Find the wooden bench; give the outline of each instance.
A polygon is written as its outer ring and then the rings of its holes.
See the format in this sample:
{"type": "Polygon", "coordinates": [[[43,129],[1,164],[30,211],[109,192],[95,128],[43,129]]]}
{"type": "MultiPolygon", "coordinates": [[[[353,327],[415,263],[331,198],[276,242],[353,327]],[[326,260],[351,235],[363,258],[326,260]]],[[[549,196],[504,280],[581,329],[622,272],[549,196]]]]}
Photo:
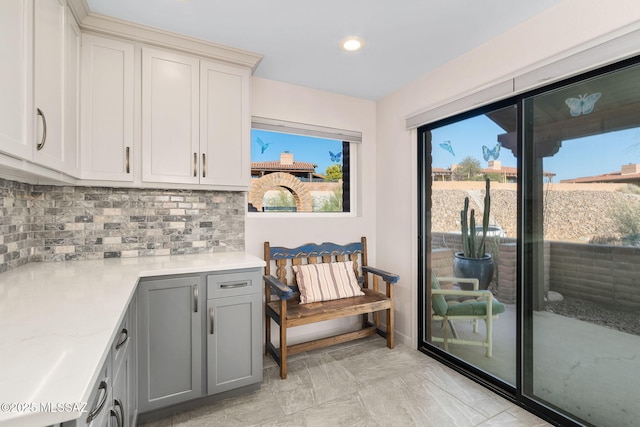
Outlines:
{"type": "Polygon", "coordinates": [[[267,241],[264,245],[264,258],[266,262],[265,275],[266,355],[271,354],[280,367],[281,379],[287,379],[287,359],[289,355],[353,340],[376,334],[386,337],[388,348],[393,349],[394,342],[393,284],[397,283],[400,276],[367,266],[367,257],[366,238],[362,236],[361,241],[342,245],[333,243],[309,244],[294,248],[272,247],[267,241]],[[352,261],[355,274],[364,295],[326,301],[301,304],[299,291],[293,271],[293,265],[339,262],[352,261]],[[355,315],[362,315],[362,328],[358,330],[294,345],[287,345],[287,328],[355,315]],[[271,318],[279,325],[280,347],[276,348],[271,341],[271,318]],[[386,330],[380,330],[378,312],[386,310],[386,330]],[[378,292],[379,280],[386,282],[386,293],[378,292]],[[275,267],[275,277],[271,275],[272,261],[275,267]],[[371,320],[368,313],[374,313],[371,320]],[[369,280],[371,274],[373,281],[369,280]]]}

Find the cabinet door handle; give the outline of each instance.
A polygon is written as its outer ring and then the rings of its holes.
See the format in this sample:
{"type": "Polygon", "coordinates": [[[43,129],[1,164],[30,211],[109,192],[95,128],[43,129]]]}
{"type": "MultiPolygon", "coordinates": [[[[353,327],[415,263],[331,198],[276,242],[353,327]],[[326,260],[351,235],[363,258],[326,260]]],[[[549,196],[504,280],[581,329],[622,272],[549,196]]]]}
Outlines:
{"type": "Polygon", "coordinates": [[[202,155],[202,177],[205,178],[206,178],[206,155],[204,152],[202,155]]]}
{"type": "Polygon", "coordinates": [[[210,329],[210,334],[213,335],[214,333],[214,318],[215,314],[214,309],[212,306],[210,309],[209,307],[209,311],[210,329]]]}
{"type": "Polygon", "coordinates": [[[117,399],[114,399],[114,406],[120,408],[120,418],[118,421],[118,416],[116,416],[117,421],[119,422],[117,426],[124,426],[125,420],[126,422],[125,414],[125,410],[124,406],[122,402],[119,398],[115,398],[117,399]]]}
{"type": "Polygon", "coordinates": [[[37,110],[37,115],[42,116],[43,130],[42,138],[40,143],[38,143],[36,147],[38,151],[42,150],[44,147],[46,142],[46,138],[47,128],[46,118],[43,112],[38,107],[37,110]]]}
{"type": "Polygon", "coordinates": [[[110,411],[110,416],[116,418],[116,426],[118,427],[122,427],[122,421],[120,417],[120,414],[113,408],[111,408],[110,411]]]}
{"type": "Polygon", "coordinates": [[[125,344],[129,337],[128,332],[129,331],[125,328],[123,328],[121,332],[121,336],[120,339],[118,343],[116,343],[115,349],[118,350],[125,344]]]}
{"type": "Polygon", "coordinates": [[[106,402],[108,393],[107,390],[107,385],[105,381],[101,381],[98,390],[102,392],[102,397],[96,407],[88,414],[86,422],[88,424],[96,418],[103,408],[106,402]]]}
{"type": "Polygon", "coordinates": [[[197,177],[197,156],[198,158],[197,153],[194,153],[193,162],[193,168],[194,166],[193,172],[193,176],[196,177],[197,177]]]}
{"type": "Polygon", "coordinates": [[[220,284],[220,288],[224,289],[228,289],[244,287],[249,286],[249,281],[244,281],[240,282],[232,282],[224,283],[220,284]]]}
{"type": "Polygon", "coordinates": [[[193,294],[194,312],[197,313],[198,311],[198,306],[199,290],[198,285],[193,285],[193,294]]]}
{"type": "Polygon", "coordinates": [[[126,173],[129,174],[130,172],[130,147],[126,147],[125,152],[125,165],[126,173]]]}

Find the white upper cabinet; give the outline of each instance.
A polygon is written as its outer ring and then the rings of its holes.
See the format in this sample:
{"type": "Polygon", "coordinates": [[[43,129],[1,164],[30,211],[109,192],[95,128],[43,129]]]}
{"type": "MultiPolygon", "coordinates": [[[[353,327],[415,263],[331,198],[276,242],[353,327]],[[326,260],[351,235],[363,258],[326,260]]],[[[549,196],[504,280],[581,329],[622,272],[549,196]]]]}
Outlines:
{"type": "Polygon", "coordinates": [[[80,97],[80,69],[81,47],[81,31],[70,10],[67,9],[66,15],[65,36],[65,80],[64,107],[63,141],[64,159],[64,171],[70,175],[78,177],[80,168],[80,117],[79,113],[80,97]]]}
{"type": "Polygon", "coordinates": [[[33,157],[34,162],[61,172],[73,174],[77,171],[78,123],[77,115],[78,101],[78,93],[80,32],[71,14],[67,12],[66,2],[62,0],[36,0],[34,11],[34,81],[35,145],[33,157]],[[65,131],[65,125],[72,128],[65,131]]]}
{"type": "Polygon", "coordinates": [[[201,155],[199,145],[199,62],[197,58],[149,48],[143,48],[142,53],[142,146],[143,166],[142,181],[157,182],[198,184],[201,165],[201,155]]]}
{"type": "Polygon", "coordinates": [[[81,115],[82,157],[82,169],[81,178],[86,179],[124,181],[133,181],[134,143],[134,44],[88,34],[82,34],[82,111],[81,115]]]}
{"type": "Polygon", "coordinates": [[[0,5],[0,37],[3,41],[0,45],[0,57],[4,58],[0,71],[0,137],[0,151],[24,159],[31,159],[32,93],[32,21],[33,5],[32,1],[20,0],[1,0],[0,5]]]}
{"type": "Polygon", "coordinates": [[[106,185],[115,181],[125,186],[156,187],[162,186],[246,191],[250,183],[250,128],[249,87],[251,70],[260,59],[260,55],[185,37],[178,37],[162,31],[82,12],[84,2],[79,0],[0,0],[0,36],[6,43],[0,43],[0,54],[4,61],[0,71],[0,175],[51,179],[56,182],[83,183],[72,178],[84,179],[90,185],[106,185]],[[83,19],[79,26],[75,14],[83,19]]]}
{"type": "Polygon", "coordinates": [[[206,61],[202,61],[200,69],[200,143],[202,166],[200,182],[204,184],[231,186],[250,186],[250,149],[249,70],[206,61]]]}
{"type": "Polygon", "coordinates": [[[56,0],[37,0],[35,4],[34,33],[34,92],[36,121],[34,162],[59,170],[64,170],[63,121],[63,99],[65,83],[64,71],[65,63],[65,25],[66,13],[64,1],[56,0]]]}
{"type": "Polygon", "coordinates": [[[248,68],[227,65],[149,48],[143,48],[142,58],[142,119],[143,181],[200,184],[227,189],[247,189],[250,182],[250,159],[249,155],[250,133],[249,89],[250,72],[248,68]]]}

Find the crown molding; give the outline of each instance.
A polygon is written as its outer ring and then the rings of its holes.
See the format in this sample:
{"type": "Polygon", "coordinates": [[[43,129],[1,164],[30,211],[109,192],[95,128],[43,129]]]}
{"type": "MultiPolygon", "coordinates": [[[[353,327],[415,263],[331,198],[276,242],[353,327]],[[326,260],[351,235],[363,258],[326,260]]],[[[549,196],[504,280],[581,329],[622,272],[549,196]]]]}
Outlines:
{"type": "Polygon", "coordinates": [[[80,22],[89,14],[90,10],[86,0],[67,0],[68,7],[70,8],[77,21],[80,22]]]}
{"type": "Polygon", "coordinates": [[[264,56],[256,53],[206,41],[192,37],[114,18],[105,15],[94,13],[90,11],[85,0],[68,0],[71,9],[79,23],[80,28],[84,31],[88,31],[117,37],[158,47],[171,49],[211,59],[247,67],[254,71],[264,56]]]}

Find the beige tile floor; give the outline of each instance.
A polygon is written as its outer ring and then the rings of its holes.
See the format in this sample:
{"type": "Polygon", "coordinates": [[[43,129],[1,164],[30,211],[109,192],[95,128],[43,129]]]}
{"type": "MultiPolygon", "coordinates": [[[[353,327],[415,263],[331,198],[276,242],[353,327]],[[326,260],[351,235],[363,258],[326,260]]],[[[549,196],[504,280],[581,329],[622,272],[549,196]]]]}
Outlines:
{"type": "Polygon", "coordinates": [[[263,383],[259,391],[171,416],[144,426],[332,426],[435,426],[439,427],[470,426],[488,427],[499,426],[548,426],[551,425],[421,353],[399,343],[392,351],[385,347],[385,341],[377,336],[368,339],[296,355],[290,359],[288,380],[279,379],[279,369],[271,358],[265,358],[263,383]]]}

